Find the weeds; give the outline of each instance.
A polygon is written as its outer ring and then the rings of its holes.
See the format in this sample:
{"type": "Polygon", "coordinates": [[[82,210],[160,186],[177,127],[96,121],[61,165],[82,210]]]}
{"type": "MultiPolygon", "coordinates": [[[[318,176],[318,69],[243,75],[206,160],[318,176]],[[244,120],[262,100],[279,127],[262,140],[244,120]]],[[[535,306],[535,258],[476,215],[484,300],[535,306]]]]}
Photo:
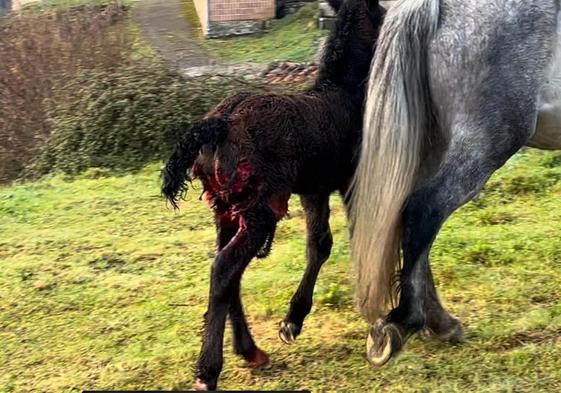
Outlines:
{"type": "Polygon", "coordinates": [[[74,97],[61,94],[61,87],[85,70],[99,69],[111,71],[130,63],[136,40],[125,28],[118,28],[116,24],[124,18],[123,9],[114,1],[103,7],[88,7],[77,9],[30,11],[0,21],[0,101],[0,184],[18,176],[35,155],[41,145],[50,135],[52,126],[48,113],[50,108],[59,103],[71,101],[74,97]]]}

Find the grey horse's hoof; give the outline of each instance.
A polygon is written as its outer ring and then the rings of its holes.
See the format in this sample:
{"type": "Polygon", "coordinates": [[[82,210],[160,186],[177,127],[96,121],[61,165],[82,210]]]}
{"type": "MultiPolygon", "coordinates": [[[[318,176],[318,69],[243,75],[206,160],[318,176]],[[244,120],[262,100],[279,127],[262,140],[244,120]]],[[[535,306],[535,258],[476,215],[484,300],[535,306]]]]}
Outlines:
{"type": "Polygon", "coordinates": [[[399,353],[405,343],[404,334],[403,330],[397,325],[380,319],[373,325],[372,325],[369,331],[367,342],[367,357],[370,363],[378,367],[382,366],[385,364],[399,353]]]}
{"type": "Polygon", "coordinates": [[[300,329],[297,325],[292,322],[283,321],[280,328],[279,333],[279,338],[286,344],[292,344],[300,333],[300,329]]]}

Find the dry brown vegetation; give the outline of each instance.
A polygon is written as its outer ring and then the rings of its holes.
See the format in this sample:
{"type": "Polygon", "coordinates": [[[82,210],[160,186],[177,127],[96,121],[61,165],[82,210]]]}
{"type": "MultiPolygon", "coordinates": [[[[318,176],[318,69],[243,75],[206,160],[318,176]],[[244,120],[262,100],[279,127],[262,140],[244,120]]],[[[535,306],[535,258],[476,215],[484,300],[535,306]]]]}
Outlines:
{"type": "Polygon", "coordinates": [[[8,181],[18,176],[37,151],[40,145],[51,133],[48,111],[61,101],[70,101],[74,98],[66,90],[64,95],[59,94],[62,87],[86,70],[111,70],[127,65],[134,49],[135,39],[127,29],[116,24],[124,18],[124,10],[115,2],[102,7],[85,7],[61,10],[51,9],[27,12],[0,21],[0,109],[0,183],[8,181]]]}

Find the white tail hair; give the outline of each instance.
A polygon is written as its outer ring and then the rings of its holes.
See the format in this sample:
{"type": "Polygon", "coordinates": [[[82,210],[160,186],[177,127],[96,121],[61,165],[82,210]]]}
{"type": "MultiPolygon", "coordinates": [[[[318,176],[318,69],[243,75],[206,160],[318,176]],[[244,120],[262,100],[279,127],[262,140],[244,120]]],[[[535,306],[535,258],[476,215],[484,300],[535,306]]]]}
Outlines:
{"type": "Polygon", "coordinates": [[[358,302],[363,315],[370,322],[374,322],[395,299],[397,290],[393,282],[400,261],[401,213],[407,198],[415,186],[424,140],[432,119],[428,77],[428,44],[437,29],[440,11],[440,0],[399,0],[387,13],[379,38],[369,80],[361,154],[352,189],[351,203],[352,251],[356,274],[358,302]]]}

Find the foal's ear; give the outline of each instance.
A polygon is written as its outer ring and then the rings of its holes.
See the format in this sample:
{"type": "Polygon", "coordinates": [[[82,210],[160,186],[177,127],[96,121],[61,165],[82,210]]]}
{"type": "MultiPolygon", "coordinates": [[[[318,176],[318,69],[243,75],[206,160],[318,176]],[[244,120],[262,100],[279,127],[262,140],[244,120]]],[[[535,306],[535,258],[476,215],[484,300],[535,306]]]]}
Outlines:
{"type": "Polygon", "coordinates": [[[336,11],[334,12],[338,12],[342,5],[344,1],[345,0],[328,0],[329,5],[336,11]]]}
{"type": "Polygon", "coordinates": [[[379,1],[380,0],[365,0],[369,13],[372,17],[376,17],[385,12],[384,8],[380,6],[379,1]]]}

